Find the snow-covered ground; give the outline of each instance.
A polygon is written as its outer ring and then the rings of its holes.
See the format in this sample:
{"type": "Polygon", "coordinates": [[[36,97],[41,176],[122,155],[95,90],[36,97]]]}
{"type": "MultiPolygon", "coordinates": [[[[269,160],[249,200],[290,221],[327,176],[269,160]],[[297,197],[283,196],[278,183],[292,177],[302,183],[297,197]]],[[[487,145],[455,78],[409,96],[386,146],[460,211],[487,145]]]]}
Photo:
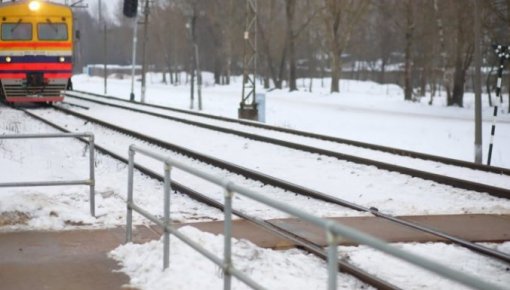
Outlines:
{"type": "MultiPolygon", "coordinates": [[[[290,93],[286,90],[274,90],[266,94],[266,122],[273,125],[314,132],[367,142],[470,161],[474,161],[474,95],[467,92],[464,98],[464,108],[443,106],[446,101],[444,96],[435,97],[433,106],[428,106],[428,96],[419,102],[404,102],[402,91],[397,85],[380,85],[371,82],[341,81],[341,94],[329,94],[329,83],[326,79],[322,88],[320,80],[314,79],[313,84],[313,93],[305,92],[302,86],[301,91],[290,93]]],[[[211,75],[204,73],[203,104],[204,112],[208,113],[236,118],[240,100],[241,83],[239,79],[233,79],[231,86],[214,86],[211,75]]],[[[148,79],[146,102],[172,106],[185,109],[190,108],[189,86],[174,86],[161,84],[161,74],[151,74],[148,79]]],[[[507,97],[497,122],[492,161],[492,165],[510,168],[510,115],[506,111],[508,107],[507,97]]],[[[100,78],[82,75],[74,77],[75,89],[104,94],[104,84],[100,78]]],[[[487,96],[483,95],[483,146],[484,164],[487,158],[493,109],[488,106],[487,96]]],[[[108,79],[108,94],[127,99],[130,94],[130,80],[108,79]]],[[[135,88],[136,99],[140,100],[140,85],[137,81],[135,88]]],[[[194,108],[197,108],[196,94],[194,108]]],[[[303,85],[301,80],[298,85],[303,85]]]]}
{"type": "MultiPolygon", "coordinates": [[[[267,122],[271,124],[472,161],[474,128],[471,95],[466,95],[466,108],[446,108],[440,104],[445,98],[436,98],[435,106],[404,102],[400,89],[395,86],[383,86],[367,82],[342,81],[340,94],[327,94],[327,85],[320,89],[320,80],[314,80],[314,93],[277,91],[267,93],[267,122]]],[[[232,140],[232,147],[225,147],[223,156],[238,161],[246,150],[259,147],[261,151],[273,152],[276,159],[284,155],[295,162],[289,169],[284,163],[272,168],[274,174],[299,180],[299,175],[309,182],[308,186],[325,190],[339,184],[326,182],[329,174],[313,174],[309,177],[303,176],[307,168],[299,168],[300,159],[303,165],[327,166],[332,178],[360,184],[344,187],[351,199],[395,213],[464,212],[508,213],[510,208],[508,201],[446,187],[392,173],[384,174],[374,168],[352,165],[347,173],[344,162],[322,157],[314,160],[297,152],[281,153],[256,142],[232,140]],[[422,195],[391,195],[400,188],[422,195]],[[385,196],[372,197],[382,190],[385,196]],[[439,212],[434,210],[434,205],[441,205],[439,212]],[[433,191],[434,196],[423,197],[433,191]]],[[[89,227],[109,227],[124,224],[127,171],[126,165],[98,153],[96,162],[97,220],[88,216],[88,190],[87,186],[7,189],[0,189],[0,230],[45,229],[54,230],[89,227]]],[[[216,268],[173,237],[170,270],[161,272],[162,254],[160,240],[138,246],[130,244],[117,249],[112,254],[123,266],[133,285],[146,289],[161,289],[163,284],[171,289],[208,289],[221,287],[221,279],[216,268]]],[[[34,141],[0,140],[0,183],[27,180],[51,180],[86,179],[88,171],[88,156],[83,143],[65,139],[34,141]]],[[[297,250],[279,252],[261,249],[245,241],[234,241],[235,265],[270,289],[324,289],[327,281],[325,264],[314,257],[297,250]]],[[[437,282],[425,274],[398,265],[386,267],[386,259],[363,247],[340,247],[341,255],[371,271],[376,272],[405,289],[452,289],[453,284],[443,281],[437,282]]],[[[461,270],[491,277],[504,287],[509,283],[508,269],[504,265],[452,246],[440,244],[406,244],[399,247],[431,257],[441,257],[446,264],[455,259],[459,264],[476,265],[461,270]]],[[[230,86],[212,86],[210,75],[206,75],[203,93],[205,112],[236,118],[240,94],[240,82],[235,82],[230,86]]],[[[189,87],[159,84],[160,75],[151,75],[146,102],[189,108],[189,87]]],[[[177,194],[172,194],[172,218],[184,222],[222,219],[222,213],[177,194]]],[[[11,109],[0,107],[0,134],[46,132],[56,131],[11,109]]],[[[135,174],[135,197],[142,207],[161,216],[162,184],[135,174]]],[[[98,130],[89,124],[78,123],[42,109],[35,112],[63,122],[73,131],[95,131],[99,143],[110,140],[104,144],[127,154],[128,137],[108,136],[111,132],[98,130]]],[[[492,164],[510,168],[510,155],[504,150],[510,146],[510,115],[505,113],[499,118],[492,164]]],[[[192,228],[183,228],[184,232],[221,257],[222,237],[200,232],[192,228]]],[[[212,144],[217,148],[208,154],[221,155],[224,144],[217,143],[208,133],[195,131],[185,139],[198,151],[212,144]],[[200,136],[208,139],[200,142],[200,136]]],[[[74,78],[75,89],[103,93],[102,79],[80,75],[74,78]]],[[[108,94],[125,98],[129,96],[129,80],[110,79],[108,94]]],[[[347,289],[367,287],[339,273],[340,286],[347,289]]],[[[484,102],[484,140],[488,140],[491,110],[484,102]]],[[[320,215],[351,214],[331,206],[320,213],[310,203],[310,209],[320,215]]],[[[150,131],[161,127],[154,122],[142,123],[137,119],[140,130],[150,131]]],[[[262,161],[262,156],[244,159],[247,163],[262,161]]],[[[173,133],[160,131],[158,138],[166,138],[173,133]]],[[[502,251],[509,252],[508,243],[497,246],[502,251]]],[[[135,223],[145,223],[144,219],[135,214],[135,223]]],[[[283,193],[270,189],[269,193],[284,197],[283,193]]],[[[242,283],[236,283],[234,289],[243,289],[242,283]]],[[[300,205],[298,197],[289,201],[300,205]]],[[[219,189],[210,194],[222,194],[219,189]]],[[[483,142],[486,155],[487,142],[483,142]]],[[[262,212],[253,207],[253,212],[262,212]]],[[[261,186],[252,182],[253,187],[261,186]]]]}

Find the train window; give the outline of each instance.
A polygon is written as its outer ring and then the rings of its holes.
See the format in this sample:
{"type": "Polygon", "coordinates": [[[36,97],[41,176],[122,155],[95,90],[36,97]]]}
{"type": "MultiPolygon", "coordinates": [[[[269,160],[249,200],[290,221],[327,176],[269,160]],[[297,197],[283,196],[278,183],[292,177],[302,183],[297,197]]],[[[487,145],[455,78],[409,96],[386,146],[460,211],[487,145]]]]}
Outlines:
{"type": "Polygon", "coordinates": [[[46,23],[39,23],[38,26],[38,36],[39,40],[68,40],[68,36],[67,25],[64,23],[55,23],[50,22],[46,23]]]}
{"type": "Polygon", "coordinates": [[[19,22],[15,23],[2,23],[1,28],[1,36],[2,40],[12,40],[16,41],[23,40],[32,40],[32,24],[28,23],[24,23],[19,22]]]}

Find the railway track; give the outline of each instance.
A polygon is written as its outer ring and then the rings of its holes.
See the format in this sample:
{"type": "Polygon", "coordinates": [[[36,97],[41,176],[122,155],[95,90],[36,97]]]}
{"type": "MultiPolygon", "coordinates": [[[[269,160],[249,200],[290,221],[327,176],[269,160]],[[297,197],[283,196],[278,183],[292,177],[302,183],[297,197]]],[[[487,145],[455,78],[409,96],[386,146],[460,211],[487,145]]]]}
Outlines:
{"type": "MultiPolygon", "coordinates": [[[[267,143],[286,147],[310,153],[314,153],[347,161],[370,166],[374,166],[380,169],[396,172],[464,189],[487,193],[494,196],[510,199],[510,190],[504,187],[498,187],[485,183],[475,182],[455,177],[449,176],[447,171],[454,171],[460,169],[477,170],[472,172],[472,176],[477,176],[478,173],[490,173],[503,176],[510,176],[510,170],[503,168],[494,167],[457,160],[396,149],[371,144],[361,143],[361,147],[402,156],[414,159],[406,160],[408,166],[404,166],[392,163],[353,155],[291,141],[243,131],[239,129],[233,129],[194,120],[190,120],[186,118],[166,115],[159,112],[153,112],[134,107],[131,105],[124,105],[88,98],[67,93],[71,97],[87,102],[114,107],[119,109],[131,111],[198,127],[238,136],[267,143]],[[412,168],[414,162],[420,160],[430,161],[455,167],[446,169],[439,173],[432,172],[412,168]]],[[[258,124],[254,122],[242,121],[208,115],[207,118],[219,118],[228,120],[228,122],[242,122],[243,125],[264,127],[265,129],[274,130],[273,128],[278,128],[278,131],[295,134],[311,134],[303,132],[270,126],[258,124]]],[[[342,139],[327,136],[317,135],[315,138],[322,140],[330,138],[329,142],[341,143],[342,139]]],[[[192,115],[205,115],[200,113],[191,112],[192,115]]],[[[390,155],[389,160],[393,159],[390,155]]]]}
{"type": "MultiPolygon", "coordinates": [[[[233,214],[273,233],[298,245],[302,249],[326,261],[327,261],[327,255],[322,247],[304,239],[276,225],[252,216],[246,214],[238,210],[233,210],[233,214]]],[[[345,261],[339,260],[338,265],[339,271],[349,274],[378,289],[396,290],[400,288],[385,281],[345,261]]],[[[171,185],[173,190],[187,195],[198,202],[204,203],[220,210],[224,209],[223,204],[212,199],[207,196],[179,183],[172,180],[171,185]]],[[[95,148],[100,152],[126,164],[128,163],[128,159],[96,143],[95,148]]],[[[152,170],[139,164],[135,164],[135,168],[146,175],[161,182],[164,182],[164,177],[152,170]]],[[[70,131],[54,123],[23,109],[26,114],[60,131],[69,133],[70,131]]],[[[86,142],[86,140],[81,141],[86,142]]]]}
{"type": "MultiPolygon", "coordinates": [[[[368,208],[333,197],[305,188],[290,183],[253,172],[235,165],[226,163],[191,151],[135,132],[127,130],[100,120],[94,119],[66,109],[58,108],[60,110],[87,120],[87,122],[95,122],[105,127],[156,145],[191,157],[226,169],[256,180],[264,180],[263,182],[276,186],[284,188],[293,192],[310,196],[314,198],[333,203],[360,211],[368,212],[377,217],[391,221],[401,225],[442,237],[452,242],[483,254],[500,259],[506,262],[510,262],[508,255],[451,236],[392,216],[381,212],[374,208],[368,208]]],[[[175,184],[174,188],[181,192],[185,193],[197,200],[203,202],[220,209],[222,208],[222,204],[178,184],[175,184]]],[[[284,231],[279,234],[302,246],[306,250],[321,256],[322,249],[318,245],[308,244],[291,233],[284,231]]],[[[261,220],[254,219],[256,224],[271,229],[275,229],[275,226],[261,220]]],[[[147,169],[140,166],[138,168],[148,175],[158,179],[162,177],[147,169]]],[[[26,112],[34,117],[63,131],[63,129],[29,112],[26,112]]],[[[109,152],[109,154],[120,160],[126,161],[126,159],[120,155],[109,152]]],[[[383,289],[391,289],[383,285],[376,286],[383,289]]],[[[238,212],[239,216],[245,218],[246,214],[238,212]]]]}
{"type": "MultiPolygon", "coordinates": [[[[339,144],[345,144],[403,156],[432,161],[483,171],[506,175],[510,176],[510,169],[482,164],[428,154],[406,150],[357,141],[320,134],[281,127],[265,124],[258,122],[236,119],[176,108],[144,103],[136,101],[132,102],[124,99],[81,91],[67,91],[64,96],[90,101],[92,100],[82,96],[88,96],[130,104],[135,104],[139,106],[159,109],[170,112],[177,112],[185,115],[196,116],[206,119],[223,121],[229,123],[239,124],[251,127],[260,128],[294,135],[307,137],[332,142],[339,144]]],[[[116,105],[114,104],[109,104],[101,102],[108,105],[116,105]]]]}

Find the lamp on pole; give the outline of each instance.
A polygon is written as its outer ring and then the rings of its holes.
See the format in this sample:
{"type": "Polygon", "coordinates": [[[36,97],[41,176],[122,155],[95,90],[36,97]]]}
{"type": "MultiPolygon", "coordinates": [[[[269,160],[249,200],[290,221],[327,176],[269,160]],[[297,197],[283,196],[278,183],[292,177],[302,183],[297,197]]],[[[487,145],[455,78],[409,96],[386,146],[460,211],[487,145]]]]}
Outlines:
{"type": "Polygon", "coordinates": [[[134,18],[133,38],[132,55],[132,61],[131,82],[131,86],[130,101],[133,102],[135,97],[134,90],[135,75],[136,63],[136,52],[137,44],[138,22],[138,0],[124,0],[123,11],[124,16],[128,18],[134,18]]]}

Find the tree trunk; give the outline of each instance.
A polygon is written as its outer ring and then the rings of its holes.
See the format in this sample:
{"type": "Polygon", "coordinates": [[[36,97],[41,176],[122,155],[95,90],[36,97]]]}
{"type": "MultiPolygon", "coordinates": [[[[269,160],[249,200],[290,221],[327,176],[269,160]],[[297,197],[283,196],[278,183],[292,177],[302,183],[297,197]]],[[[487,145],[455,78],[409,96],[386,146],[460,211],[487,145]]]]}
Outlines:
{"type": "MultiPolygon", "coordinates": [[[[340,78],[339,63],[340,62],[339,57],[336,53],[332,53],[330,54],[331,58],[331,76],[332,78],[331,83],[331,87],[330,91],[333,93],[334,92],[339,92],[339,82],[340,78]]],[[[336,50],[331,50],[334,51],[336,50]]]]}
{"type": "Polygon", "coordinates": [[[295,4],[295,0],[287,0],[286,3],[287,30],[287,47],[288,51],[289,71],[289,91],[296,91],[297,89],[296,78],[297,80],[296,71],[295,46],[295,40],[293,28],[294,24],[295,4]]]}
{"type": "Polygon", "coordinates": [[[491,66],[491,68],[487,76],[486,83],[486,89],[488,97],[488,102],[490,107],[494,106],[492,105],[491,90],[491,76],[494,70],[494,66],[491,66]]]}
{"type": "Polygon", "coordinates": [[[413,41],[414,24],[413,13],[413,4],[414,0],[407,0],[406,7],[406,19],[407,19],[406,23],[405,44],[405,60],[404,83],[404,94],[405,100],[412,100],[412,59],[411,52],[413,41]]]}
{"type": "MultiPolygon", "coordinates": [[[[510,25],[510,0],[507,0],[506,2],[507,12],[506,16],[508,25],[510,25]]],[[[507,82],[508,90],[508,111],[506,112],[510,113],[510,74],[509,72],[508,83],[507,82]]]]}
{"type": "Polygon", "coordinates": [[[215,84],[217,85],[221,85],[222,66],[222,62],[220,57],[219,54],[220,54],[219,51],[216,55],[214,62],[214,76],[215,84]]]}
{"type": "Polygon", "coordinates": [[[463,98],[465,82],[465,77],[466,71],[470,64],[473,52],[474,44],[466,44],[466,34],[464,30],[465,26],[462,20],[462,15],[464,7],[460,4],[458,4],[457,9],[458,15],[457,30],[457,34],[455,62],[454,82],[453,87],[453,91],[451,99],[451,105],[463,106],[463,98]]]}
{"type": "Polygon", "coordinates": [[[386,65],[387,61],[384,57],[382,60],[381,66],[381,70],[380,74],[379,81],[381,84],[385,84],[386,79],[385,75],[386,71],[386,65]]]}
{"type": "Polygon", "coordinates": [[[465,80],[465,71],[463,70],[462,63],[462,57],[461,55],[457,55],[455,65],[454,80],[452,98],[452,104],[450,105],[456,105],[460,107],[463,107],[463,99],[465,80]]]}
{"type": "Polygon", "coordinates": [[[225,54],[226,56],[226,66],[225,71],[226,81],[226,85],[230,84],[231,77],[232,61],[232,56],[233,36],[232,38],[233,31],[233,27],[232,20],[234,17],[234,1],[236,0],[230,0],[229,3],[229,12],[228,23],[227,36],[226,43],[227,41],[225,54]]]}

